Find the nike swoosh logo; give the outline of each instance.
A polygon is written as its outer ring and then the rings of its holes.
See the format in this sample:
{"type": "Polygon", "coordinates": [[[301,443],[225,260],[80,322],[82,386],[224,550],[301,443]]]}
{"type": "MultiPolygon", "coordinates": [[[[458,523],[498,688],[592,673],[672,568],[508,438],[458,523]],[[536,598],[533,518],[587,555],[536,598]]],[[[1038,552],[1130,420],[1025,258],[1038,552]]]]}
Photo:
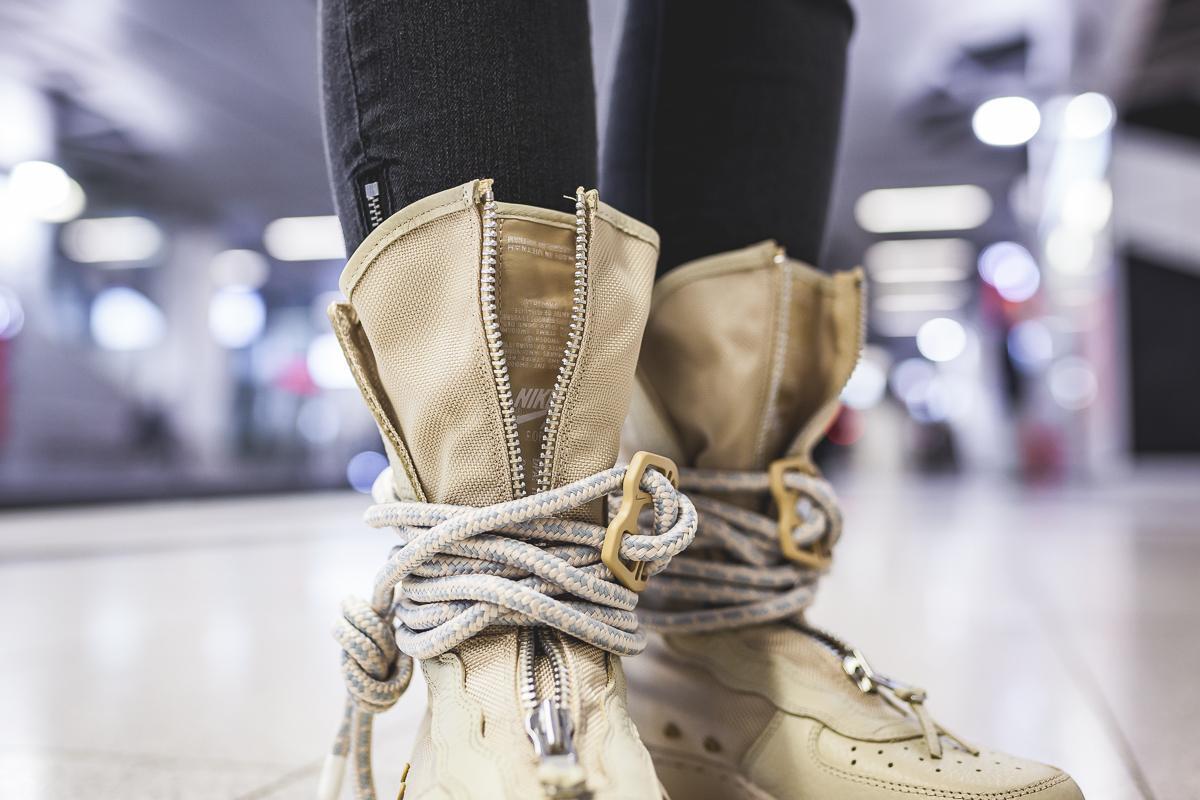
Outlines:
{"type": "Polygon", "coordinates": [[[515,419],[516,424],[522,424],[534,420],[547,414],[547,410],[543,410],[517,416],[515,419]]]}

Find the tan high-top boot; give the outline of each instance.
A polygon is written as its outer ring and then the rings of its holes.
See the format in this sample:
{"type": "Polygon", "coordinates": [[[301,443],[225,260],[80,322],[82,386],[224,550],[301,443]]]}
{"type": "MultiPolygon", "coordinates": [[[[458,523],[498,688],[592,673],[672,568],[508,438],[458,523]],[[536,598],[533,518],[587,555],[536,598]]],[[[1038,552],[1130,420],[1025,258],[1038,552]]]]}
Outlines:
{"type": "Polygon", "coordinates": [[[495,202],[489,181],[477,181],[423,199],[390,217],[354,252],[339,283],[349,302],[334,305],[329,312],[353,373],[383,435],[391,466],[376,484],[369,525],[396,528],[401,543],[382,570],[370,601],[347,601],[336,633],[344,648],[343,669],[350,695],[346,720],[323,778],[322,797],[334,797],[348,755],[354,754],[359,796],[372,797],[369,720],[403,693],[415,657],[426,679],[429,704],[401,794],[408,800],[568,798],[627,800],[662,797],[653,766],[628,715],[620,654],[633,654],[645,646],[633,611],[641,581],[658,571],[695,535],[695,509],[672,487],[673,466],[644,456],[628,468],[614,468],[650,297],[657,250],[657,234],[579,189],[574,214],[495,202]],[[638,534],[635,523],[605,527],[605,496],[624,484],[624,520],[652,504],[655,534],[638,534]]]}
{"type": "Polygon", "coordinates": [[[863,336],[862,272],[825,275],[787,257],[771,242],[680,266],[657,283],[625,443],[663,453],[683,466],[681,482],[701,514],[700,531],[693,546],[650,585],[639,610],[645,622],[663,632],[629,670],[631,711],[665,785],[675,797],[703,800],[743,798],[790,800],[877,800],[918,797],[1079,799],[1079,790],[1067,775],[1051,767],[973,748],[937,725],[925,710],[923,692],[875,674],[857,651],[803,621],[817,579],[827,566],[841,523],[835,500],[810,461],[811,450],[837,409],[839,392],[856,364],[863,336]]]}

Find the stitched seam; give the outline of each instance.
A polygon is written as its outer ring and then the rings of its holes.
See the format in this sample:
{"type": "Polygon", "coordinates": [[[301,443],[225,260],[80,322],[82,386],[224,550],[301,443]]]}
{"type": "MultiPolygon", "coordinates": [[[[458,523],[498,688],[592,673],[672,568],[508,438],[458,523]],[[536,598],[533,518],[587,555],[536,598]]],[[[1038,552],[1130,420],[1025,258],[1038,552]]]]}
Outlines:
{"type": "Polygon", "coordinates": [[[462,198],[435,207],[411,219],[389,223],[385,222],[378,230],[382,232],[383,237],[361,260],[362,267],[356,269],[351,280],[347,282],[347,287],[346,291],[348,298],[361,281],[377,256],[388,246],[401,236],[414,230],[418,227],[446,213],[446,209],[462,207],[462,198]]]}
{"type": "Polygon", "coordinates": [[[892,789],[922,796],[948,798],[955,800],[980,800],[987,798],[994,800],[1012,800],[1016,798],[1025,797],[1068,780],[1068,775],[1062,774],[1017,789],[1000,792],[980,792],[934,789],[898,782],[858,775],[834,767],[826,762],[820,755],[817,748],[817,741],[823,727],[814,726],[809,738],[809,750],[811,758],[819,769],[836,777],[881,788],[892,789]]]}
{"type": "Polygon", "coordinates": [[[423,488],[419,482],[407,448],[402,438],[380,403],[368,370],[349,329],[351,324],[339,310],[335,332],[346,356],[357,384],[373,416],[392,446],[400,460],[407,479],[419,500],[424,500],[423,488]]]}
{"type": "Polygon", "coordinates": [[[659,242],[654,239],[643,234],[636,227],[625,222],[625,215],[608,213],[603,207],[599,207],[595,213],[597,217],[621,231],[651,246],[657,254],[659,247],[659,242]]]}
{"type": "Polygon", "coordinates": [[[783,365],[786,358],[790,320],[792,285],[792,270],[786,262],[780,265],[780,286],[778,290],[778,302],[774,320],[776,327],[770,362],[767,389],[753,456],[755,465],[762,464],[766,458],[767,437],[778,424],[777,416],[778,395],[782,380],[783,365]]]}

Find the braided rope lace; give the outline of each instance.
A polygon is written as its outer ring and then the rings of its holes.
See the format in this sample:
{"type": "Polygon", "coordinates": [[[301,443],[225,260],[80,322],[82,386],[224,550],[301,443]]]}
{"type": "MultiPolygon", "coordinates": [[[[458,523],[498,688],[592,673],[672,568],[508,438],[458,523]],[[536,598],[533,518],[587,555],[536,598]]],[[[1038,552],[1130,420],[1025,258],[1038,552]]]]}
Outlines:
{"type": "MultiPolygon", "coordinates": [[[[768,473],[686,469],[680,473],[680,488],[687,490],[700,515],[697,536],[687,554],[676,559],[645,591],[654,601],[655,608],[638,611],[646,626],[665,632],[713,632],[797,617],[812,602],[820,570],[785,559],[778,546],[778,522],[773,518],[711,495],[715,494],[765,494],[769,489],[768,473]]],[[[801,548],[825,539],[831,548],[841,535],[842,516],[831,486],[823,478],[791,471],[784,476],[784,484],[804,497],[798,509],[802,522],[792,534],[801,548]]]]}
{"type": "MultiPolygon", "coordinates": [[[[318,797],[329,800],[338,796],[346,760],[354,749],[357,798],[375,799],[371,762],[372,717],[394,705],[406,689],[413,673],[413,660],[437,657],[492,626],[549,626],[616,655],[633,655],[644,649],[647,640],[634,611],[639,595],[615,582],[599,555],[607,532],[603,526],[559,518],[563,513],[620,490],[627,468],[618,466],[564,486],[484,508],[397,501],[387,472],[376,485],[387,487],[385,501],[369,508],[364,519],[373,528],[393,527],[401,539],[376,577],[371,601],[347,598],[334,634],[343,649],[342,672],[348,693],[342,723],[323,772],[318,797]]],[[[640,487],[652,497],[653,534],[629,534],[622,540],[621,555],[626,561],[646,563],[649,574],[661,572],[695,537],[698,516],[692,503],[659,472],[646,470],[640,487]]]]}
{"type": "MultiPolygon", "coordinates": [[[[770,488],[768,473],[683,469],[678,482],[689,494],[700,515],[696,540],[685,556],[677,557],[645,592],[656,609],[642,608],[638,613],[647,627],[667,633],[713,632],[787,620],[838,654],[850,679],[864,692],[884,691],[911,710],[922,731],[931,757],[942,758],[941,735],[949,738],[969,752],[978,754],[978,749],[933,720],[925,708],[926,692],[874,672],[862,654],[828,633],[808,626],[801,614],[811,604],[822,569],[786,559],[779,547],[778,520],[710,495],[714,494],[765,494],[770,488]]],[[[784,486],[801,494],[797,509],[800,523],[793,532],[794,542],[803,549],[823,541],[823,548],[831,550],[841,536],[843,520],[833,489],[823,477],[795,471],[783,475],[784,486]]]]}

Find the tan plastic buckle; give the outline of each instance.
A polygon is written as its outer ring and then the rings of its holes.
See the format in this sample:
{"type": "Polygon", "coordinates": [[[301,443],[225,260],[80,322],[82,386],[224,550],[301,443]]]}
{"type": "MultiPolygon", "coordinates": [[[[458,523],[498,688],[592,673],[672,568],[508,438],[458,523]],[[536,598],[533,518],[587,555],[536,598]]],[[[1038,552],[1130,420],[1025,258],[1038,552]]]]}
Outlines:
{"type": "Polygon", "coordinates": [[[797,508],[802,493],[786,486],[783,480],[788,472],[798,472],[812,476],[818,476],[818,470],[807,458],[797,456],[775,460],[769,465],[768,472],[770,490],[778,513],[778,536],[780,548],[784,556],[791,561],[822,571],[828,568],[831,563],[832,552],[826,536],[806,547],[799,546],[794,539],[794,532],[801,522],[797,508]]]}
{"type": "Polygon", "coordinates": [[[620,583],[630,590],[640,593],[646,587],[648,580],[646,572],[648,566],[646,562],[635,562],[631,568],[620,558],[620,549],[625,535],[637,533],[639,516],[643,509],[652,502],[652,496],[640,487],[641,480],[647,469],[652,468],[663,474],[673,486],[678,487],[678,468],[672,460],[646,451],[638,451],[631,459],[624,478],[622,503],[616,514],[608,524],[600,558],[620,583]]]}

